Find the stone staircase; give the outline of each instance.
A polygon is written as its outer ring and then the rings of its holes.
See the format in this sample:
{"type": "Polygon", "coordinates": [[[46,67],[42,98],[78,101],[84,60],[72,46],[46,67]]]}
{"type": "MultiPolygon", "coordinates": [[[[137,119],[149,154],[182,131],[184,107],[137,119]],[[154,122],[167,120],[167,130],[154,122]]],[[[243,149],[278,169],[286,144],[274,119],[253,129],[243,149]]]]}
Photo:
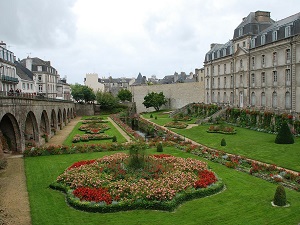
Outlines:
{"type": "Polygon", "coordinates": [[[203,119],[200,119],[195,122],[195,123],[199,124],[203,123],[207,123],[210,119],[214,120],[216,118],[220,116],[224,113],[225,113],[227,108],[225,107],[216,112],[212,115],[203,119]]]}

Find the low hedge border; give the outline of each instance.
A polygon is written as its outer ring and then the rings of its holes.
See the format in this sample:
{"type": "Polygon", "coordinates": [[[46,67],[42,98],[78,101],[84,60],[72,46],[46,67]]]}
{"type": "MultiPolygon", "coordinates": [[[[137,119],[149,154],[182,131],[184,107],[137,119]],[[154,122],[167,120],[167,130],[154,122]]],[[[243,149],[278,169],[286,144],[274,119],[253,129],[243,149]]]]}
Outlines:
{"type": "Polygon", "coordinates": [[[207,130],[207,133],[217,133],[229,135],[233,135],[237,133],[236,131],[232,132],[216,131],[211,131],[207,130]]]}
{"type": "Polygon", "coordinates": [[[69,205],[76,209],[88,212],[97,212],[106,213],[122,211],[135,210],[139,209],[148,210],[174,211],[179,205],[183,203],[191,200],[210,196],[218,193],[225,189],[225,185],[220,178],[216,183],[206,188],[196,189],[192,188],[188,190],[184,193],[178,193],[175,198],[170,201],[155,201],[139,200],[132,203],[128,202],[119,202],[113,201],[113,203],[109,205],[103,202],[97,203],[95,202],[81,201],[73,195],[73,190],[61,184],[55,182],[50,184],[50,188],[64,192],[66,195],[66,199],[69,205]]]}

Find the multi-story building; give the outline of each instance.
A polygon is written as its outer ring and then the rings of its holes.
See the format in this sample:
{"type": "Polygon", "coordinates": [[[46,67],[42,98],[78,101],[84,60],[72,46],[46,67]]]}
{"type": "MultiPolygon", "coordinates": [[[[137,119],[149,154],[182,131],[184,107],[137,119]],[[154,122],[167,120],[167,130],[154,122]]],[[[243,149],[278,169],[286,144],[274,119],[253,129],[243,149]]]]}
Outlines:
{"type": "Polygon", "coordinates": [[[50,98],[54,98],[58,97],[57,94],[57,85],[60,78],[60,77],[57,71],[53,66],[52,68],[50,61],[46,61],[39,59],[41,58],[34,57],[36,58],[31,58],[27,57],[26,59],[21,60],[21,64],[34,73],[35,77],[35,83],[38,96],[39,95],[50,98]]]}
{"type": "Polygon", "coordinates": [[[21,62],[15,61],[15,63],[17,75],[19,78],[19,82],[17,86],[18,93],[27,93],[32,94],[36,93],[35,79],[35,75],[29,70],[20,63],[21,62]]]}
{"type": "Polygon", "coordinates": [[[271,20],[269,12],[258,11],[256,12],[251,12],[234,31],[233,39],[224,44],[211,44],[211,49],[206,55],[204,60],[205,84],[205,99],[206,103],[218,103],[227,104],[240,107],[253,107],[262,109],[277,110],[300,112],[300,104],[296,104],[296,100],[300,100],[300,13],[299,13],[278,21],[271,20]]]}
{"type": "Polygon", "coordinates": [[[17,89],[17,85],[19,81],[16,71],[16,67],[14,63],[15,59],[14,53],[8,50],[6,46],[6,44],[1,41],[0,46],[0,91],[3,92],[15,91],[17,89]]]}

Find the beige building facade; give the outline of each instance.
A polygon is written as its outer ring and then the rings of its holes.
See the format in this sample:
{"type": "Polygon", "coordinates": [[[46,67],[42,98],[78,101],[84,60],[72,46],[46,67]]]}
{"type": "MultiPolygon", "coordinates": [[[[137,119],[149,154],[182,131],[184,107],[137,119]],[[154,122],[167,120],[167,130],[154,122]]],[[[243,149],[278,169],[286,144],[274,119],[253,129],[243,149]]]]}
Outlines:
{"type": "Polygon", "coordinates": [[[251,13],[243,19],[242,23],[235,29],[233,39],[225,44],[212,44],[210,50],[206,55],[204,63],[205,83],[205,103],[212,103],[223,104],[242,108],[249,107],[265,110],[288,112],[300,112],[300,13],[296,14],[284,19],[277,21],[272,20],[269,12],[258,11],[251,13]]]}

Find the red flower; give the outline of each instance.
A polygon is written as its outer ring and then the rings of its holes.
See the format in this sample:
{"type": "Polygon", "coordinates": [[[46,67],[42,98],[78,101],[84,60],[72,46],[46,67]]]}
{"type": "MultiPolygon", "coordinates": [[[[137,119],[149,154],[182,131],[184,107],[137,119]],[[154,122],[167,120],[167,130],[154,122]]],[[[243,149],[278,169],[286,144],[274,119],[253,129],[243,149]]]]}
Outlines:
{"type": "Polygon", "coordinates": [[[80,161],[75,163],[67,169],[69,170],[73,168],[77,168],[81,166],[91,164],[95,162],[97,160],[87,160],[85,161],[80,161]]]}
{"type": "Polygon", "coordinates": [[[204,171],[200,171],[198,176],[199,178],[200,179],[196,181],[194,185],[194,186],[196,189],[199,188],[205,188],[210,185],[216,182],[217,180],[217,179],[215,175],[212,171],[206,170],[202,170],[204,171]]]}
{"type": "Polygon", "coordinates": [[[73,191],[74,196],[78,197],[80,200],[98,202],[102,202],[104,201],[108,205],[112,203],[112,198],[110,194],[108,193],[107,189],[101,188],[98,189],[94,188],[85,187],[81,187],[76,189],[73,191]]]}

